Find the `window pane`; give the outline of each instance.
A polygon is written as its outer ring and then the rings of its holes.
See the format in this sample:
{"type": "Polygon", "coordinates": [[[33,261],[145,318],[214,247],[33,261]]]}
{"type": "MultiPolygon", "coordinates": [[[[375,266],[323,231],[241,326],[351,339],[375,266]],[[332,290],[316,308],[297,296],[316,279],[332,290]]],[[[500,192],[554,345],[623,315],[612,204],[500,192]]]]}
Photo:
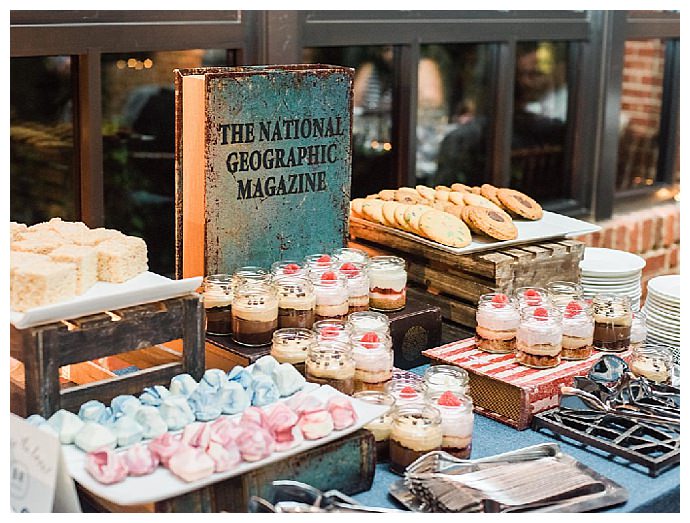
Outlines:
{"type": "Polygon", "coordinates": [[[74,163],[73,108],[71,81],[71,60],[69,56],[12,58],[10,76],[10,220],[31,224],[55,217],[71,220],[77,219],[76,199],[77,191],[74,163]]]}
{"type": "Polygon", "coordinates": [[[566,173],[565,151],[568,116],[568,42],[519,42],[516,51],[516,62],[511,160],[511,186],[528,194],[542,202],[570,197],[570,181],[566,173]]]}
{"type": "Polygon", "coordinates": [[[656,180],[659,149],[658,141],[661,116],[663,89],[665,42],[658,39],[648,40],[628,40],[625,45],[623,79],[621,99],[620,127],[616,189],[621,190],[633,189],[653,184],[656,180]]]}
{"type": "Polygon", "coordinates": [[[153,272],[170,276],[174,273],[174,184],[175,180],[174,165],[174,89],[173,68],[226,65],[226,50],[188,50],[144,53],[104,54],[102,60],[104,188],[106,226],[145,238],[149,249],[149,266],[153,272]]]}
{"type": "Polygon", "coordinates": [[[392,46],[355,46],[351,47],[313,48],[304,49],[303,60],[307,63],[322,63],[345,66],[355,68],[354,92],[352,183],[351,198],[364,196],[395,184],[395,176],[393,164],[392,120],[393,52],[392,46]]]}
{"type": "Polygon", "coordinates": [[[417,133],[416,175],[418,183],[431,186],[451,184],[457,182],[478,186],[486,181],[487,153],[487,126],[490,91],[486,88],[489,83],[490,44],[453,44],[449,45],[422,45],[418,72],[417,133]]]}

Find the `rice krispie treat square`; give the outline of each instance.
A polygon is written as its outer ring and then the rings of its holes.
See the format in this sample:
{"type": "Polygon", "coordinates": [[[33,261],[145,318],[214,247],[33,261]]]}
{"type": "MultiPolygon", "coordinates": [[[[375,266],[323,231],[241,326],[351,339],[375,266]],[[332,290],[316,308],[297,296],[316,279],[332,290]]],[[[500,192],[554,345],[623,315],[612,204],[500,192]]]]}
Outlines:
{"type": "Polygon", "coordinates": [[[98,280],[107,282],[120,283],[130,279],[148,270],[147,247],[143,239],[136,237],[123,235],[123,238],[108,240],[99,243],[96,247],[98,255],[98,280]]]}
{"type": "Polygon", "coordinates": [[[15,268],[10,277],[10,294],[11,308],[20,312],[33,308],[70,299],[76,295],[77,274],[75,265],[71,263],[59,263],[51,261],[38,261],[15,268]]]}
{"type": "Polygon", "coordinates": [[[10,241],[14,241],[18,239],[19,234],[23,232],[28,230],[27,224],[22,223],[14,222],[10,221],[10,241]]]}
{"type": "Polygon", "coordinates": [[[89,246],[94,247],[104,241],[116,239],[124,239],[125,235],[117,230],[101,228],[96,228],[96,229],[65,231],[61,232],[61,236],[66,240],[78,245],[89,246]]]}
{"type": "Polygon", "coordinates": [[[98,255],[95,248],[91,247],[74,245],[67,245],[58,248],[51,252],[49,256],[54,261],[71,263],[75,264],[77,273],[77,285],[76,290],[77,294],[83,294],[97,282],[98,268],[98,255]]]}
{"type": "Polygon", "coordinates": [[[39,236],[33,235],[28,236],[28,239],[23,239],[18,241],[12,242],[10,246],[12,251],[28,252],[40,254],[48,254],[54,250],[64,245],[65,241],[56,236],[52,236],[42,233],[39,236]]]}

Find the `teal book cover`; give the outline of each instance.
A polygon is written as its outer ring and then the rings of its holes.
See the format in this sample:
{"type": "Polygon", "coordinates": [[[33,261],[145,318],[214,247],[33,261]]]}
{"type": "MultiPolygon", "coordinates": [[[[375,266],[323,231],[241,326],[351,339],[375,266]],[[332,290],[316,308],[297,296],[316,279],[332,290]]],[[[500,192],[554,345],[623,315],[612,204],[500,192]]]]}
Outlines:
{"type": "Polygon", "coordinates": [[[207,68],[176,70],[176,256],[178,277],[232,272],[240,266],[257,265],[268,269],[275,260],[300,259],[309,254],[327,252],[344,245],[347,241],[351,175],[352,69],[325,65],[287,65],[226,68],[207,68]]]}

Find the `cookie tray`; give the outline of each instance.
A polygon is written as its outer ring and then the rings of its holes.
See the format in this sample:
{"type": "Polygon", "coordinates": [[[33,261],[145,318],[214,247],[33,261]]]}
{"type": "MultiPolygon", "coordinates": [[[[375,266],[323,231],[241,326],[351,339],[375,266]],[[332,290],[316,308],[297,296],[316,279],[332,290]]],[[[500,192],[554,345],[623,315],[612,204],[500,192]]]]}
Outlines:
{"type": "MultiPolygon", "coordinates": [[[[381,416],[389,409],[385,406],[372,404],[347,396],[351,401],[357,415],[355,424],[343,430],[335,430],[321,439],[308,441],[304,440],[300,445],[286,451],[273,453],[267,458],[254,462],[242,462],[232,470],[220,473],[216,473],[194,482],[185,482],[160,465],[152,474],[138,477],[128,477],[122,482],[111,485],[105,485],[98,482],[86,471],[84,466],[86,454],[74,445],[62,445],[69,475],[84,488],[99,497],[118,505],[138,505],[154,503],[181,495],[262,467],[338,439],[356,431],[372,420],[381,416]]],[[[331,396],[344,394],[329,386],[323,385],[314,387],[310,394],[316,395],[325,403],[331,396]]],[[[240,413],[229,417],[241,417],[240,413]]]]}
{"type": "Polygon", "coordinates": [[[372,222],[359,218],[350,217],[351,224],[356,224],[358,229],[353,236],[367,240],[365,229],[370,229],[400,237],[434,248],[450,253],[458,255],[492,250],[510,246],[550,239],[576,236],[599,231],[602,227],[587,222],[548,211],[544,211],[542,219],[536,221],[520,220],[513,220],[518,230],[518,237],[513,240],[499,241],[473,234],[472,241],[468,246],[460,248],[449,247],[409,232],[372,222]]]}
{"type": "Polygon", "coordinates": [[[114,283],[98,282],[83,294],[64,302],[56,303],[34,308],[23,313],[10,310],[10,323],[18,329],[23,329],[57,321],[73,319],[79,317],[172,298],[191,293],[201,285],[202,278],[198,277],[175,280],[150,272],[145,272],[123,283],[114,283]]]}

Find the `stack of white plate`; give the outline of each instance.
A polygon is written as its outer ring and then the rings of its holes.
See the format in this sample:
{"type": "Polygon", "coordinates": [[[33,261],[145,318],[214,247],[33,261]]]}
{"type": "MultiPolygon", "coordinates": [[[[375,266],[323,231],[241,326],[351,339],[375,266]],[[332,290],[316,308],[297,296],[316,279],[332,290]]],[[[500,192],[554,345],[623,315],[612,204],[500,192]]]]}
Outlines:
{"type": "Polygon", "coordinates": [[[676,348],[680,347],[680,275],[666,275],[649,279],[644,309],[648,334],[647,343],[665,345],[676,348]]]}
{"type": "Polygon", "coordinates": [[[641,286],[641,272],[646,264],[645,260],[639,256],[625,251],[603,248],[586,247],[584,257],[580,264],[581,285],[582,285],[585,299],[591,299],[598,294],[611,294],[628,296],[631,301],[631,305],[634,311],[640,310],[641,286]]]}

